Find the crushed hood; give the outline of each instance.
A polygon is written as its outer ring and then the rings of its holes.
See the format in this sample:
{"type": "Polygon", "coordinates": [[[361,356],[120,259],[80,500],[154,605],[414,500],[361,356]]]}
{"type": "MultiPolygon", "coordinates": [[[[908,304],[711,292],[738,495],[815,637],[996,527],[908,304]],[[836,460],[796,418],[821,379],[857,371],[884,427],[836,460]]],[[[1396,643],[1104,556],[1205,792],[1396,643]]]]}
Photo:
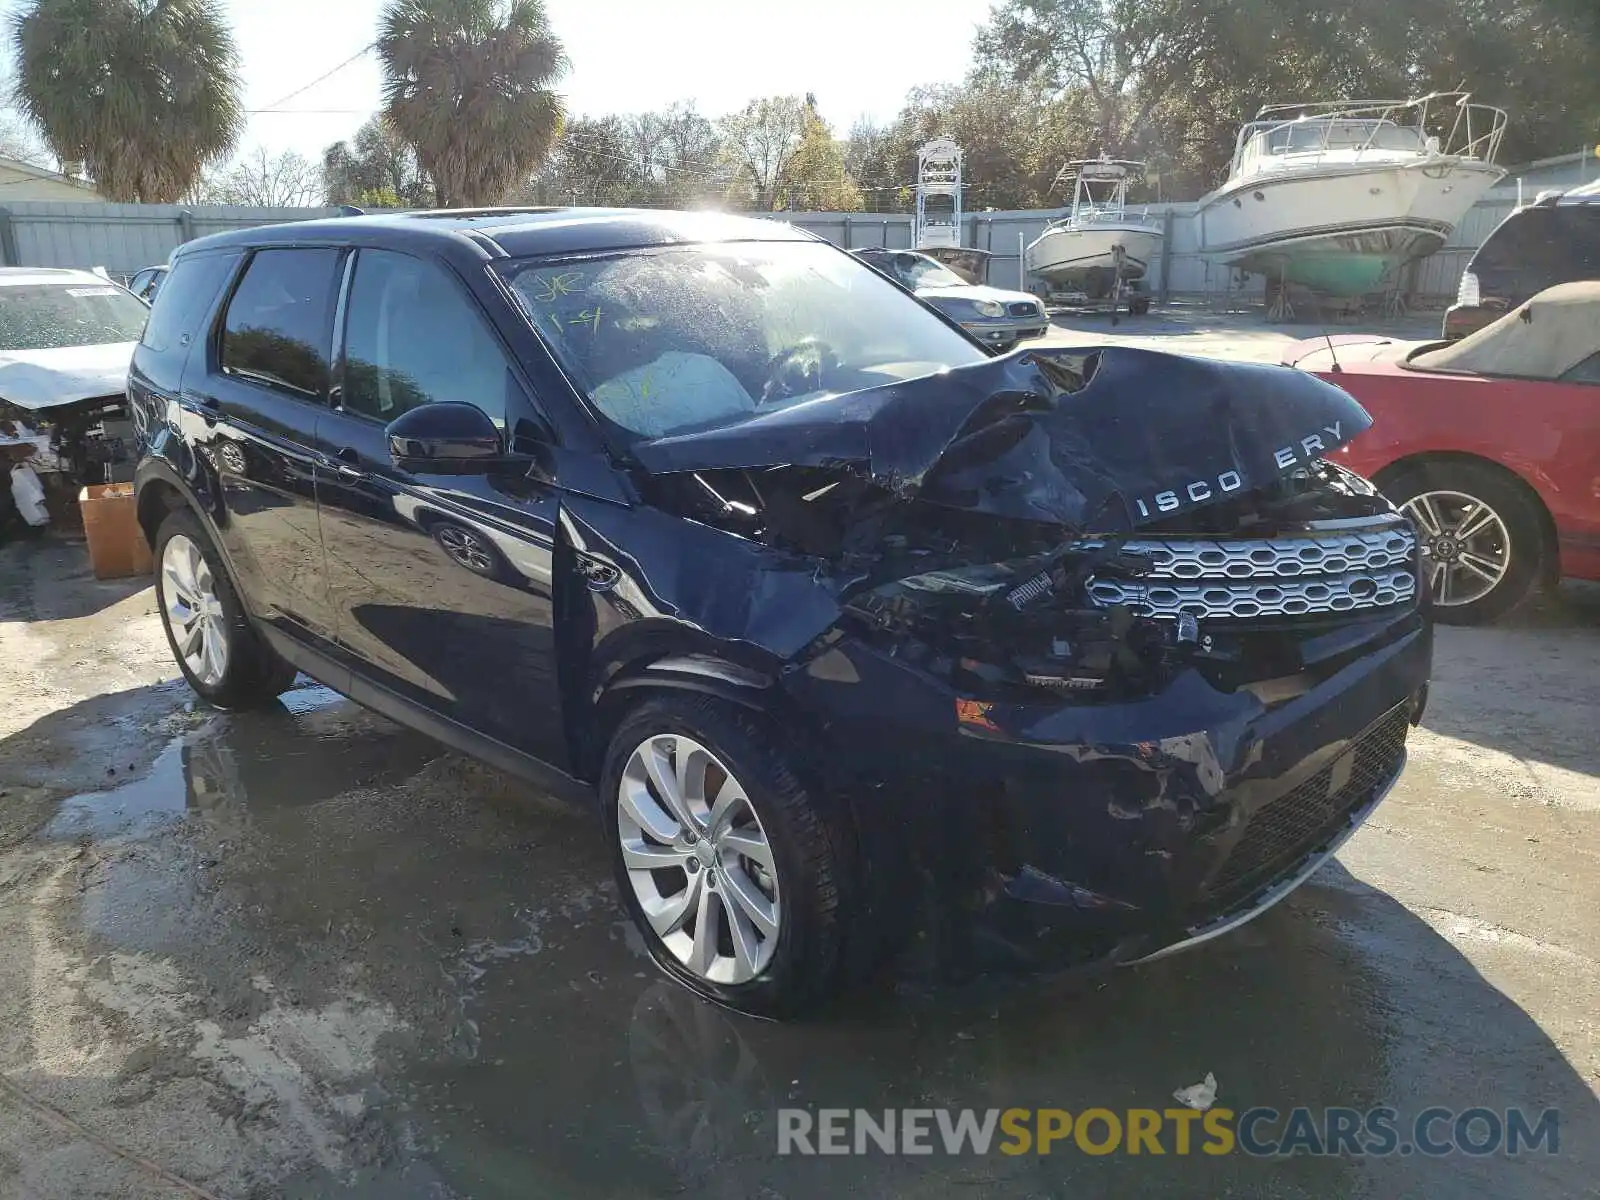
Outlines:
{"type": "Polygon", "coordinates": [[[639,465],[653,474],[783,466],[837,467],[853,471],[904,499],[918,498],[961,510],[1055,524],[1077,531],[1116,532],[1251,491],[1337,448],[1371,426],[1370,417],[1348,393],[1305,372],[1277,366],[1214,361],[1122,347],[1030,350],[921,378],[804,402],[727,427],[645,441],[634,448],[639,465]]]}
{"type": "Polygon", "coordinates": [[[91,399],[122,394],[125,390],[128,371],[136,343],[128,342],[37,350],[0,351],[0,400],[30,411],[41,411],[91,399]]]}

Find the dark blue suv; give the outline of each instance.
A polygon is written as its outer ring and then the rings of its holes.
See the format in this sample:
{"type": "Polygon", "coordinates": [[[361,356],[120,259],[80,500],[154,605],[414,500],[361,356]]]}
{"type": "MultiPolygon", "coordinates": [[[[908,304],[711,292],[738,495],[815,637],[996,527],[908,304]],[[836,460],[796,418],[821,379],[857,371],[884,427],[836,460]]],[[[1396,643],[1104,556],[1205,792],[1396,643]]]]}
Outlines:
{"type": "Polygon", "coordinates": [[[1324,458],[1369,423],[1347,394],[1305,373],[1116,349],[1036,350],[992,358],[956,325],[844,252],[787,225],[711,214],[552,210],[357,217],[229,233],[185,245],[174,258],[131,367],[140,520],[157,556],[159,605],[178,664],[197,693],[223,708],[269,703],[302,671],[361,703],[552,791],[599,803],[623,901],[661,967],[692,987],[749,1010],[793,1012],[925,929],[950,967],[1135,960],[1212,937],[1258,913],[1300,882],[1365,818],[1396,778],[1425,697],[1432,649],[1412,530],[1369,485],[1324,458]]]}

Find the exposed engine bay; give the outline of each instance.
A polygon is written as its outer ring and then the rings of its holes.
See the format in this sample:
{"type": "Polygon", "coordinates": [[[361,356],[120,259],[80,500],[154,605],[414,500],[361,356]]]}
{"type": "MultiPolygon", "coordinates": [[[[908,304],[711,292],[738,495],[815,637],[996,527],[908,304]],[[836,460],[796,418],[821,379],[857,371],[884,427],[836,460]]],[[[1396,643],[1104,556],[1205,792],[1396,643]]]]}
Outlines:
{"type": "Polygon", "coordinates": [[[835,586],[847,622],[973,694],[999,697],[1049,693],[1098,701],[1147,695],[1180,664],[1203,664],[1214,681],[1233,687],[1303,669],[1305,632],[1416,600],[1415,538],[1373,486],[1323,457],[1370,422],[1338,389],[1305,388],[1287,372],[1118,350],[1088,352],[1057,361],[1038,351],[938,377],[893,386],[773,414],[771,439],[683,436],[645,446],[646,457],[684,466],[649,476],[653,502],[767,547],[811,558],[835,586]]]}

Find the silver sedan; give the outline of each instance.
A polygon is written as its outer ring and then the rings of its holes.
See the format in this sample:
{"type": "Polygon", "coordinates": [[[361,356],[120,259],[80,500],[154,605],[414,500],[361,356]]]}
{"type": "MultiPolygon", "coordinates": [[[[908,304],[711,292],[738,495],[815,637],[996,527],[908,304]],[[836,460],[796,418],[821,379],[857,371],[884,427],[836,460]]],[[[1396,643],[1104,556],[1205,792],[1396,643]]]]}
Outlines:
{"type": "Polygon", "coordinates": [[[957,322],[978,340],[1001,351],[1009,350],[1021,340],[1043,336],[1050,323],[1041,302],[1031,294],[969,283],[955,272],[929,256],[907,250],[868,248],[852,252],[857,256],[957,322]]]}

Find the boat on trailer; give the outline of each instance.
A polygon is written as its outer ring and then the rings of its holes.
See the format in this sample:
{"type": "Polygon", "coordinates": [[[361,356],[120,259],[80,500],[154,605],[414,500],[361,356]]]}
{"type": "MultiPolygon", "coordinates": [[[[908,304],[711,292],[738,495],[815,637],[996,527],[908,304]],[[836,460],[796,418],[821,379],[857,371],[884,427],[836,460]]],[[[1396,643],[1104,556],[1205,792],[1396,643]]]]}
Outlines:
{"type": "MultiPolygon", "coordinates": [[[[1119,300],[1126,286],[1142,279],[1159,253],[1164,235],[1162,228],[1147,216],[1128,213],[1127,193],[1130,182],[1142,176],[1144,163],[1105,157],[1069,162],[1057,176],[1057,184],[1073,183],[1073,204],[1067,216],[1049,225],[1025,250],[1025,268],[1035,282],[1035,290],[1044,297],[1081,296],[1084,301],[1119,300]]],[[[1148,296],[1131,302],[1138,312],[1148,308],[1148,296]]]]}
{"type": "Polygon", "coordinates": [[[1267,277],[1276,317],[1292,315],[1287,296],[1289,284],[1340,299],[1397,289],[1402,267],[1437,250],[1468,211],[1506,172],[1494,162],[1508,120],[1504,110],[1471,102],[1469,94],[1455,91],[1399,102],[1341,102],[1266,106],[1240,129],[1227,182],[1197,202],[1200,254],[1234,269],[1267,277]]]}

